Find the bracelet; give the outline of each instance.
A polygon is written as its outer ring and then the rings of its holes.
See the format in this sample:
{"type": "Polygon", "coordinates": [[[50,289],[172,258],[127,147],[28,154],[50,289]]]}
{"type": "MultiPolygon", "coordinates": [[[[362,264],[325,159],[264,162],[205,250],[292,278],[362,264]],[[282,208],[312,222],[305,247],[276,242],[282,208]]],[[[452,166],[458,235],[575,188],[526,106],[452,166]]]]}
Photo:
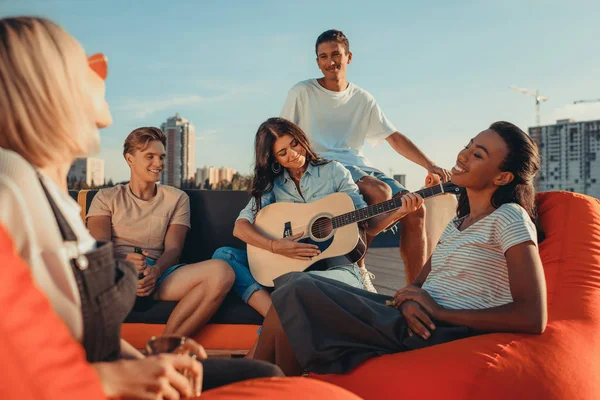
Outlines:
{"type": "Polygon", "coordinates": [[[270,243],[270,252],[273,253],[274,253],[273,246],[274,240],[271,240],[270,243]]]}

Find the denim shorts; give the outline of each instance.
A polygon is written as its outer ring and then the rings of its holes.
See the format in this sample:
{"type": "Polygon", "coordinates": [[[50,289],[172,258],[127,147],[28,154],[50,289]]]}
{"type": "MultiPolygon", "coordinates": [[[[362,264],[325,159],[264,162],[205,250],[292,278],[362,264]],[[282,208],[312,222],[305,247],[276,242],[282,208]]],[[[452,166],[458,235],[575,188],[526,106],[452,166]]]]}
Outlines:
{"type": "Polygon", "coordinates": [[[351,174],[352,178],[355,183],[365,176],[371,176],[387,184],[391,188],[392,192],[392,196],[394,196],[398,193],[408,190],[394,179],[388,176],[382,172],[378,170],[373,168],[353,166],[345,166],[345,168],[349,170],[351,174]]]}
{"type": "MultiPolygon", "coordinates": [[[[235,274],[235,281],[232,289],[246,304],[254,292],[264,289],[268,289],[257,282],[251,274],[246,250],[243,250],[230,247],[221,247],[213,254],[212,259],[217,259],[225,261],[231,266],[235,274]]],[[[359,270],[357,264],[350,264],[333,267],[325,271],[308,271],[309,274],[317,275],[336,280],[358,288],[363,288],[363,286],[359,270]]]]}
{"type": "MultiPolygon", "coordinates": [[[[155,290],[157,290],[161,283],[172,273],[179,268],[184,266],[188,264],[182,263],[180,263],[172,266],[166,269],[159,277],[156,282],[154,291],[155,290]]],[[[156,260],[150,258],[146,258],[146,264],[149,266],[153,266],[156,264],[156,260]]]]}

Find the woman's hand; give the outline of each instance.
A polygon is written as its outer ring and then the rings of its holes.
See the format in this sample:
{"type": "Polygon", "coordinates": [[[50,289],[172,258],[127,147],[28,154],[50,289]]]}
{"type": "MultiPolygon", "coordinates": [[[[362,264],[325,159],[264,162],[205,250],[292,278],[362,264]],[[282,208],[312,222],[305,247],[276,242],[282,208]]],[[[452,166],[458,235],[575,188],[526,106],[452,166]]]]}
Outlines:
{"type": "Polygon", "coordinates": [[[305,233],[300,233],[286,238],[275,240],[271,243],[271,249],[273,253],[282,255],[291,258],[301,260],[309,260],[313,257],[318,256],[321,252],[317,246],[312,244],[302,243],[297,242],[305,233]]]}
{"type": "Polygon", "coordinates": [[[394,211],[394,215],[399,219],[421,208],[424,202],[423,198],[419,194],[413,193],[407,193],[401,196],[402,206],[394,211]]]}
{"type": "Polygon", "coordinates": [[[394,306],[397,307],[401,305],[408,300],[412,300],[418,303],[429,315],[435,319],[440,319],[439,315],[443,308],[438,304],[435,301],[426,290],[413,285],[409,285],[404,288],[397,291],[394,296],[394,306]]]}
{"type": "Polygon", "coordinates": [[[402,303],[400,309],[408,325],[408,332],[410,336],[416,334],[427,340],[431,335],[430,331],[435,330],[435,326],[429,316],[417,302],[410,300],[402,303]]]}
{"type": "Polygon", "coordinates": [[[143,273],[144,277],[138,281],[137,296],[143,297],[151,294],[155,288],[156,282],[159,277],[161,273],[159,268],[155,266],[149,266],[144,269],[143,273]]]}
{"type": "Polygon", "coordinates": [[[199,396],[201,392],[203,372],[202,365],[196,360],[186,355],[163,354],[156,356],[152,356],[139,360],[122,360],[114,362],[94,363],[93,365],[100,378],[106,397],[118,397],[138,399],[162,399],[175,400],[185,397],[199,396]],[[198,389],[198,393],[192,393],[192,386],[189,381],[180,371],[182,370],[189,371],[196,381],[195,385],[198,389]]]}

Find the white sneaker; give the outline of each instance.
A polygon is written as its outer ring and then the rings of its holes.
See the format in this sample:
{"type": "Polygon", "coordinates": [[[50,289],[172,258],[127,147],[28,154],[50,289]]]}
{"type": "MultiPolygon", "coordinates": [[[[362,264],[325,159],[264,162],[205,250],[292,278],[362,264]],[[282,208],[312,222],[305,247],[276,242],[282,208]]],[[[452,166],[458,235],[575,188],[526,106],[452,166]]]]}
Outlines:
{"type": "Polygon", "coordinates": [[[375,275],[367,270],[366,267],[359,267],[359,269],[363,285],[363,289],[370,292],[374,293],[378,293],[372,282],[372,280],[375,280],[375,275]]]}

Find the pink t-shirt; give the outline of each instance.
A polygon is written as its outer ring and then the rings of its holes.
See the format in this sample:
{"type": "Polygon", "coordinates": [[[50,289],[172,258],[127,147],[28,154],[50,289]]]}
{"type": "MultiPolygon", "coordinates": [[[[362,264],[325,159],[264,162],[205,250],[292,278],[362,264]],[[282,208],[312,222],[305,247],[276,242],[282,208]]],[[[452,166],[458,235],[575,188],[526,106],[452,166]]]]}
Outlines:
{"type": "Polygon", "coordinates": [[[93,216],[110,216],[112,223],[112,240],[116,257],[123,258],[129,253],[133,253],[136,246],[148,251],[150,258],[158,259],[164,251],[164,241],[168,227],[172,224],[178,224],[191,228],[189,199],[185,192],[171,186],[157,185],[157,195],[150,200],[142,200],[134,196],[129,186],[119,184],[112,188],[100,190],[94,198],[87,215],[86,219],[93,216]]]}

